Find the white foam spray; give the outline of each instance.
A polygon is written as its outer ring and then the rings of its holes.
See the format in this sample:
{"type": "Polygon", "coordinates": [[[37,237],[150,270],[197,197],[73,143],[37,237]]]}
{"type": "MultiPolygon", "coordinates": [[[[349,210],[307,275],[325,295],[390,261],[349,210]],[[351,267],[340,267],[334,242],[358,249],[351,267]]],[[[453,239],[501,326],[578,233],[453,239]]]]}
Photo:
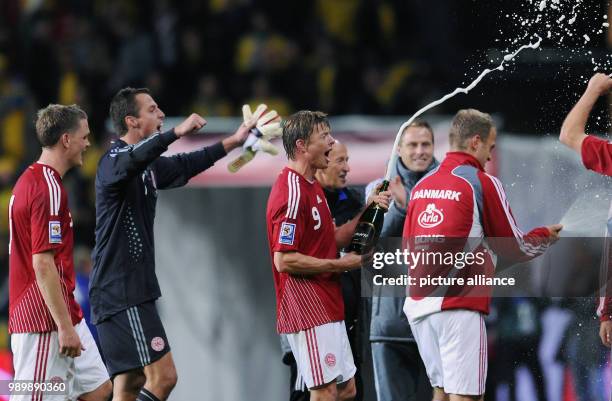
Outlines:
{"type": "Polygon", "coordinates": [[[502,61],[496,68],[490,69],[486,69],[471,83],[467,87],[461,88],[457,88],[452,92],[435,101],[430,103],[422,108],[400,126],[393,147],[387,168],[385,178],[385,180],[389,180],[398,156],[396,150],[400,141],[401,135],[405,128],[411,124],[414,120],[427,111],[460,93],[466,94],[471,90],[488,74],[495,71],[504,71],[504,64],[510,61],[522,51],[526,49],[537,49],[540,45],[542,39],[539,35],[535,34],[537,38],[536,42],[521,46],[520,48],[515,51],[504,56],[502,61]]]}
{"type": "Polygon", "coordinates": [[[539,10],[542,11],[545,9],[546,5],[546,0],[542,0],[539,5],[539,10]]]}
{"type": "Polygon", "coordinates": [[[602,190],[592,190],[581,193],[562,218],[560,222],[564,227],[562,232],[563,236],[572,237],[602,237],[605,235],[608,212],[610,204],[610,196],[602,190]]]}

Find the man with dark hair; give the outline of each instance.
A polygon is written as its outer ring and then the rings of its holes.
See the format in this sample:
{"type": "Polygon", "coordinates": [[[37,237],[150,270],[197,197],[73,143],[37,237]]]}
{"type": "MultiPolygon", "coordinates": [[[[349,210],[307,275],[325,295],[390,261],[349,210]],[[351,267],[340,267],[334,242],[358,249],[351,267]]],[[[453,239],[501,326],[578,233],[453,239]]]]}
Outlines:
{"type": "MultiPolygon", "coordinates": [[[[74,299],[75,279],[73,256],[73,233],[67,193],[62,185],[62,177],[71,168],[82,165],[82,155],[89,145],[87,115],[77,106],[50,105],[37,113],[36,132],[43,149],[38,162],[28,167],[16,183],[9,204],[9,328],[16,380],[43,383],[60,379],[65,386],[62,390],[62,399],[79,399],[89,401],[105,401],[111,392],[111,384],[94,340],[84,320],[82,310],[74,299]]],[[[51,394],[36,390],[27,394],[15,392],[10,400],[48,399],[51,394]]]]}
{"type": "MultiPolygon", "coordinates": [[[[335,225],[340,226],[350,221],[363,210],[363,197],[361,191],[346,186],[347,182],[347,176],[350,170],[348,151],[346,146],[336,140],[329,155],[329,162],[327,168],[317,170],[315,174],[316,179],[322,187],[335,225]]],[[[356,270],[342,272],[340,276],[345,313],[345,323],[348,337],[356,367],[355,379],[356,393],[355,400],[361,400],[363,396],[363,387],[360,372],[361,357],[360,353],[361,343],[359,328],[361,322],[362,302],[360,286],[360,272],[356,270]]],[[[285,334],[281,334],[281,344],[283,352],[283,362],[290,366],[290,401],[296,401],[309,400],[309,394],[302,378],[298,373],[297,366],[285,334]]]]}
{"type": "MultiPolygon", "coordinates": [[[[418,400],[431,395],[431,388],[428,383],[423,363],[406,317],[403,311],[404,297],[381,296],[380,292],[383,287],[375,286],[372,298],[370,336],[377,401],[418,400]]],[[[406,215],[406,207],[410,197],[410,193],[415,184],[427,174],[438,167],[439,163],[434,157],[434,134],[430,125],[424,121],[414,121],[403,130],[397,150],[398,158],[390,177],[390,191],[393,197],[393,201],[385,218],[380,238],[401,238],[406,215]]],[[[380,179],[369,184],[366,191],[380,183],[380,179]]]]}
{"type": "MultiPolygon", "coordinates": [[[[286,335],[300,375],[311,392],[311,400],[322,401],[349,400],[355,397],[355,368],[344,322],[344,310],[339,276],[341,272],[361,267],[361,256],[350,253],[338,258],[338,250],[349,244],[360,214],[336,229],[322,188],[315,178],[316,170],[327,168],[334,141],[330,133],[330,126],[325,114],[320,112],[300,111],[291,116],[283,122],[283,144],[289,160],[288,166],[283,169],[271,190],[266,213],[269,246],[277,300],[277,331],[286,335]]],[[[385,192],[371,198],[387,208],[389,193],[385,192]]]]}
{"type": "Polygon", "coordinates": [[[172,142],[201,129],[207,122],[200,116],[194,113],[173,129],[160,133],[165,116],[146,89],[124,88],[117,93],[111,103],[110,112],[113,123],[120,137],[100,160],[96,176],[96,243],[93,253],[93,270],[90,288],[90,300],[92,308],[92,320],[96,325],[103,354],[114,384],[113,400],[130,400],[151,401],[167,399],[177,380],[177,374],[166,335],[154,302],[161,294],[155,271],[153,227],[158,189],[169,189],[185,185],[189,179],[210,167],[228,152],[242,144],[257,121],[245,121],[233,135],[218,143],[194,152],[167,157],[161,156],[172,142]]]}
{"type": "MultiPolygon", "coordinates": [[[[608,141],[586,134],[586,125],[592,109],[599,98],[610,93],[612,89],[612,77],[602,73],[597,73],[591,78],[583,95],[567,116],[561,128],[560,141],[573,150],[580,154],[584,165],[588,169],[607,176],[612,176],[612,145],[608,141]]],[[[600,318],[600,337],[603,344],[608,347],[612,347],[612,289],[608,282],[611,277],[604,277],[605,281],[601,291],[602,295],[598,306],[597,313],[600,318]]],[[[612,267],[610,259],[610,236],[612,236],[612,208],[611,208],[606,232],[605,259],[602,260],[604,271],[609,272],[612,267]]]]}
{"type": "MultiPolygon", "coordinates": [[[[462,267],[461,275],[494,272],[499,256],[509,261],[526,261],[543,253],[551,243],[557,240],[562,226],[558,224],[537,228],[525,234],[517,227],[500,180],[484,172],[484,167],[495,145],[497,134],[491,116],[476,109],[459,110],[453,120],[449,135],[451,150],[438,168],[419,181],[412,190],[403,232],[403,237],[414,251],[416,242],[422,249],[433,243],[440,252],[459,250],[480,256],[481,260],[462,267]],[[454,239],[455,247],[443,248],[450,238],[454,239]],[[476,239],[475,244],[469,238],[476,239]]],[[[403,306],[434,392],[433,400],[467,401],[481,400],[484,393],[487,369],[487,343],[484,316],[489,313],[489,288],[485,285],[476,296],[464,291],[475,290],[475,285],[439,287],[433,294],[426,289],[410,288],[403,306]]],[[[417,276],[439,271],[445,266],[427,264],[422,261],[410,267],[417,276]]],[[[450,266],[453,275],[458,275],[458,270],[450,266]]]]}

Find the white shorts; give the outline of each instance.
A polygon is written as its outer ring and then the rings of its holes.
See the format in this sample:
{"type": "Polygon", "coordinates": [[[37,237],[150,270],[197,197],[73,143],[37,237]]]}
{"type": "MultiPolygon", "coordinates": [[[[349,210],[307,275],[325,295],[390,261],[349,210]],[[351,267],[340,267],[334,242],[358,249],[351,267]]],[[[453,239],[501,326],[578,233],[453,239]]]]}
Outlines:
{"type": "Polygon", "coordinates": [[[298,375],[301,375],[306,385],[309,389],[333,382],[342,383],[351,379],[357,373],[347,335],[344,321],[325,324],[295,333],[287,334],[287,338],[296,362],[298,370],[298,375]]]}
{"type": "Polygon", "coordinates": [[[484,395],[487,370],[487,340],[485,323],[481,313],[468,310],[447,310],[428,315],[410,323],[410,325],[432,386],[443,388],[445,393],[460,395],[484,395]]]}
{"type": "Polygon", "coordinates": [[[110,378],[103,362],[95,342],[84,320],[82,320],[74,327],[85,350],[76,359],[59,355],[58,331],[46,333],[17,333],[11,335],[11,346],[13,353],[13,363],[15,371],[15,380],[42,381],[50,381],[57,382],[60,378],[66,385],[66,392],[62,395],[53,395],[40,393],[24,395],[12,395],[10,401],[43,401],[76,400],[80,395],[93,391],[110,378]]]}

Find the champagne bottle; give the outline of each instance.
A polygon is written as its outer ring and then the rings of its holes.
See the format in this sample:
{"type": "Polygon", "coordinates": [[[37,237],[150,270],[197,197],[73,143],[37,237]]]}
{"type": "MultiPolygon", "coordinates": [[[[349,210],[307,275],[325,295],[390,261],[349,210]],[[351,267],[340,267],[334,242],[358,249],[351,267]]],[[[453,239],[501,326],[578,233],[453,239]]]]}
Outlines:
{"type": "MultiPolygon", "coordinates": [[[[379,238],[383,225],[384,219],[384,215],[387,211],[386,209],[374,202],[372,202],[361,216],[350,244],[348,248],[349,252],[355,252],[361,255],[370,251],[375,245],[379,238]]],[[[383,180],[382,184],[379,188],[377,193],[388,190],[389,181],[383,180]]]]}

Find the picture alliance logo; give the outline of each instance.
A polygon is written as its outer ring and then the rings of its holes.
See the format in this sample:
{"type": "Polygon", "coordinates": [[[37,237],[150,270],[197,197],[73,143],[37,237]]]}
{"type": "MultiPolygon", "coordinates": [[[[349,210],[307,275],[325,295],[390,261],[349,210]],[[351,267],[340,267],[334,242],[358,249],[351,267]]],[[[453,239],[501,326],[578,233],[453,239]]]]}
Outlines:
{"type": "Polygon", "coordinates": [[[417,220],[419,225],[424,228],[432,228],[441,224],[444,219],[444,216],[441,210],[437,209],[434,203],[427,204],[426,210],[420,213],[417,220]]]}

